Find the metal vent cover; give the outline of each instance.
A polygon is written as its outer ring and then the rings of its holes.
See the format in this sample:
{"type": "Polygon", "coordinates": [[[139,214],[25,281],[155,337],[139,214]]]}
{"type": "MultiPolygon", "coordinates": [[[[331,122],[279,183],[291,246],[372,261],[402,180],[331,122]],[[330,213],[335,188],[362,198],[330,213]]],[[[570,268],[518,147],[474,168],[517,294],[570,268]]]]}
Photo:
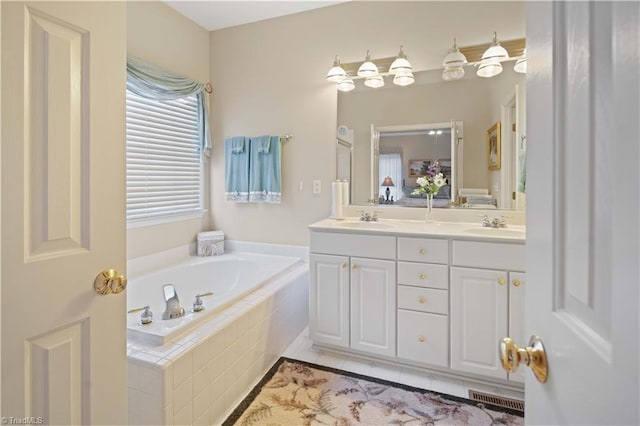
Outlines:
{"type": "Polygon", "coordinates": [[[469,399],[476,401],[494,405],[505,408],[519,411],[524,413],[524,401],[491,394],[481,392],[474,390],[469,390],[469,399]]]}

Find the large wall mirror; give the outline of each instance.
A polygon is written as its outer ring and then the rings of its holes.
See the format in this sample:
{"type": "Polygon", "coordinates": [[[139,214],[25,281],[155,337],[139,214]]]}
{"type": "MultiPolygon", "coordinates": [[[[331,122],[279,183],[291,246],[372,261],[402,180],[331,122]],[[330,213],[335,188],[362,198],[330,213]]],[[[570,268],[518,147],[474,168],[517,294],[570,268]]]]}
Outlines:
{"type": "Polygon", "coordinates": [[[351,175],[351,203],[357,205],[376,204],[409,207],[423,207],[425,200],[411,195],[418,177],[425,174],[429,167],[435,167],[446,176],[448,188],[443,188],[434,198],[434,207],[476,207],[524,210],[526,202],[525,160],[526,150],[525,96],[525,76],[506,66],[501,74],[492,78],[480,78],[470,71],[463,80],[446,82],[441,79],[441,70],[415,72],[416,81],[413,85],[401,87],[391,84],[374,90],[358,84],[356,90],[338,95],[338,124],[350,132],[350,172],[341,171],[342,176],[351,175]],[[467,196],[460,197],[460,191],[467,196]]]}

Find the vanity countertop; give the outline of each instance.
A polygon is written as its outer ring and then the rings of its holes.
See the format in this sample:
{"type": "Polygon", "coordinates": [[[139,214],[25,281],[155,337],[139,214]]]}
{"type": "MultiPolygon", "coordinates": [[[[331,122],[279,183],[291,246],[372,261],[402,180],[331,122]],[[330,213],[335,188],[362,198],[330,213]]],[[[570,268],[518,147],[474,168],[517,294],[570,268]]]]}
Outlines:
{"type": "Polygon", "coordinates": [[[416,220],[381,219],[376,222],[361,221],[356,216],[342,220],[326,219],[308,226],[311,231],[350,233],[366,233],[423,236],[433,236],[475,240],[497,240],[524,243],[526,239],[526,226],[509,225],[505,228],[492,228],[484,227],[479,223],[451,222],[428,222],[416,220]]]}

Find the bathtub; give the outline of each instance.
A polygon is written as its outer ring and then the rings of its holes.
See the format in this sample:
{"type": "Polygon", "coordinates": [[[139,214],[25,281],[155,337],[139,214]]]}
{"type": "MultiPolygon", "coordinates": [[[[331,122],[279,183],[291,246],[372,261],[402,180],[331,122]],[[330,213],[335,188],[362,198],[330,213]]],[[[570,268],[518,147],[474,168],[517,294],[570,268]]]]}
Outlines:
{"type": "Polygon", "coordinates": [[[152,255],[151,259],[135,259],[129,262],[128,308],[150,305],[156,322],[144,327],[138,324],[140,313],[129,314],[127,351],[128,365],[128,424],[177,425],[203,424],[218,425],[248,393],[307,324],[309,282],[308,249],[304,247],[249,243],[227,242],[234,252],[211,258],[188,257],[193,250],[191,246],[152,255]],[[187,315],[179,319],[163,321],[164,301],[162,295],[162,285],[170,282],[174,284],[187,315]],[[190,311],[195,294],[210,291],[215,295],[203,299],[206,307],[204,312],[195,314],[190,311]]]}
{"type": "Polygon", "coordinates": [[[150,305],[154,318],[154,323],[144,325],[140,323],[140,313],[129,314],[127,325],[128,338],[156,345],[163,345],[190,330],[219,310],[233,303],[253,291],[270,282],[275,277],[303,263],[301,258],[250,253],[232,253],[219,256],[189,258],[175,265],[157,270],[153,272],[129,278],[127,302],[128,310],[150,305]],[[162,316],[165,308],[162,288],[164,284],[173,284],[185,313],[184,317],[163,321],[162,316]],[[192,312],[192,306],[196,294],[204,294],[210,292],[214,295],[202,298],[205,307],[204,311],[192,312]]]}

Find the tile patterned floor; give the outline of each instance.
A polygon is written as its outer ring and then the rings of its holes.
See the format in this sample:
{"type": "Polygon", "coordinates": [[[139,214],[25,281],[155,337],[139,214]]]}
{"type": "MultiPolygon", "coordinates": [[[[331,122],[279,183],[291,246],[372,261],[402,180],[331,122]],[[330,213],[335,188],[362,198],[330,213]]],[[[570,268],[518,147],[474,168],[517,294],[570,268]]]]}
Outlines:
{"type": "Polygon", "coordinates": [[[337,354],[313,347],[313,342],[309,339],[307,327],[284,352],[283,356],[370,376],[460,397],[468,398],[468,391],[471,389],[517,399],[524,399],[524,393],[502,388],[492,384],[485,385],[447,377],[431,372],[420,372],[406,367],[390,365],[337,354]]]}

